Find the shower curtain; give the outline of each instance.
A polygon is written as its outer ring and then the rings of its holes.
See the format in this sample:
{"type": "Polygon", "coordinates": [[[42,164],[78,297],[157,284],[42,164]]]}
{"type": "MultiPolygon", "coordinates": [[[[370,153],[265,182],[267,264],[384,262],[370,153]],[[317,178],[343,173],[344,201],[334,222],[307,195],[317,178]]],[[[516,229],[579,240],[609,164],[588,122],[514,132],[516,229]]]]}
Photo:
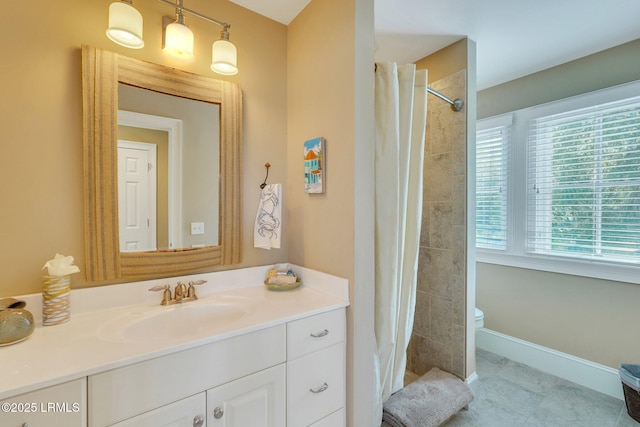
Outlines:
{"type": "Polygon", "coordinates": [[[422,181],[427,102],[427,70],[419,70],[412,64],[398,66],[394,63],[377,63],[376,67],[375,88],[375,117],[376,121],[375,142],[375,330],[377,345],[377,372],[379,381],[375,404],[380,422],[382,417],[382,404],[390,395],[403,387],[404,372],[406,367],[406,352],[413,326],[415,307],[418,252],[422,211],[422,181]]]}

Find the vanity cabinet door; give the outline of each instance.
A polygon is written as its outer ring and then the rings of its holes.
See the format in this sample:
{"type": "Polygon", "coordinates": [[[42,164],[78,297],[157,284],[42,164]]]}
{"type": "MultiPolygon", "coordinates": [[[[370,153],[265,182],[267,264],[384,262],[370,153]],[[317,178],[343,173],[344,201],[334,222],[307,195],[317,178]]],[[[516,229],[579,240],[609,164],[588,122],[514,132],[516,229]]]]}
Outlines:
{"type": "Polygon", "coordinates": [[[247,376],[207,391],[207,427],[286,427],[286,399],[285,378],[286,372],[285,363],[247,376]]]}
{"type": "Polygon", "coordinates": [[[113,427],[206,427],[205,412],[206,414],[206,402],[204,392],[196,395],[173,403],[110,426],[113,427]]]}
{"type": "Polygon", "coordinates": [[[35,427],[70,426],[86,427],[86,420],[87,416],[86,409],[86,378],[77,380],[24,394],[2,401],[3,405],[0,415],[0,427],[20,427],[24,426],[35,427]]]}

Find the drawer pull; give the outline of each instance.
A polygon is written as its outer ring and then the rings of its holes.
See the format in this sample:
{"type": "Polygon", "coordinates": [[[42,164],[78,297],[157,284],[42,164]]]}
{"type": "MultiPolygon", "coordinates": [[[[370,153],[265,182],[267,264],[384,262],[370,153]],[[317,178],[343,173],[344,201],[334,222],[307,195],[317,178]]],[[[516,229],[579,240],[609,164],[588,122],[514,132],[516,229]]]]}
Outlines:
{"type": "Polygon", "coordinates": [[[313,388],[309,389],[312,393],[317,394],[322,392],[328,389],[329,385],[325,382],[324,384],[316,388],[313,388]]]}
{"type": "Polygon", "coordinates": [[[204,423],[204,419],[202,415],[196,415],[194,418],[193,423],[193,427],[202,427],[204,423]]]}
{"type": "Polygon", "coordinates": [[[323,331],[314,333],[311,333],[310,336],[314,338],[320,338],[325,336],[329,334],[329,330],[325,329],[323,331]]]}

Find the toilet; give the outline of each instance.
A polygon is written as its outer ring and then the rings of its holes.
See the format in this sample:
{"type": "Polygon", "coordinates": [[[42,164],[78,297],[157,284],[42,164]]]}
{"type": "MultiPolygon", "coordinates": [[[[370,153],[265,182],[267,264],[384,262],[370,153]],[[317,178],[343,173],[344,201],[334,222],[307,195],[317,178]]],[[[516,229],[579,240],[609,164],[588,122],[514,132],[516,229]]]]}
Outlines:
{"type": "Polygon", "coordinates": [[[482,328],[484,324],[484,315],[483,311],[476,307],[475,310],[475,326],[476,330],[482,328]]]}

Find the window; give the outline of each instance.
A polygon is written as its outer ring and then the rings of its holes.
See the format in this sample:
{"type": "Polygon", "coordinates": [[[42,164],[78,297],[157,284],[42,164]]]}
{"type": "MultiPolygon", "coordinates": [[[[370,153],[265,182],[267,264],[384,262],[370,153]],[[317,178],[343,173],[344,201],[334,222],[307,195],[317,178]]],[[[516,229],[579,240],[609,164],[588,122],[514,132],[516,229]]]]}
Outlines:
{"type": "Polygon", "coordinates": [[[507,217],[508,207],[507,203],[508,185],[508,150],[510,142],[512,119],[511,115],[486,121],[479,125],[476,140],[476,244],[478,248],[501,250],[507,250],[507,217]]]}
{"type": "Polygon", "coordinates": [[[640,283],[640,82],[516,111],[509,115],[478,121],[476,155],[476,244],[479,261],[640,283]]]}

